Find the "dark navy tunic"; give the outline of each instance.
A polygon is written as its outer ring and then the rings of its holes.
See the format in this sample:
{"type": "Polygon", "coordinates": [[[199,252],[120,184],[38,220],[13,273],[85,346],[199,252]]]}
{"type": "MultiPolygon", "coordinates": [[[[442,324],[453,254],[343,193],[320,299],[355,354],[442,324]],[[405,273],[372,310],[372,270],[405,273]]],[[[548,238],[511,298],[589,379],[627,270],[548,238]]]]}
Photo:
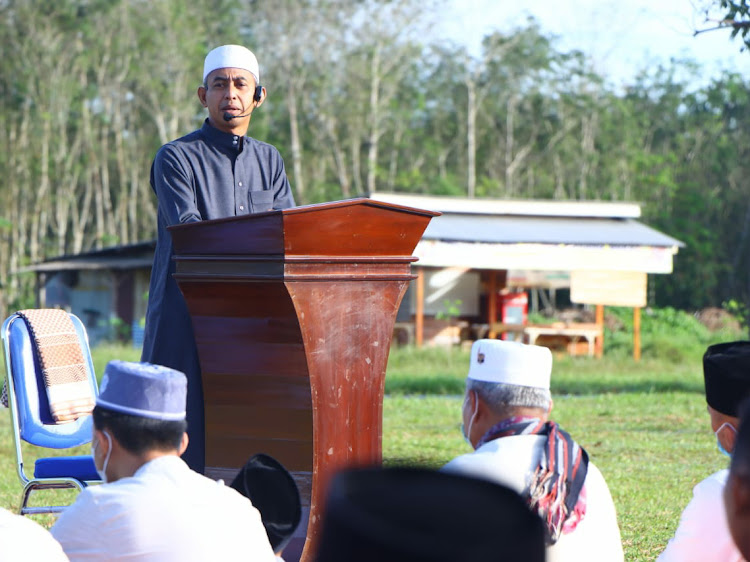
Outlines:
{"type": "Polygon", "coordinates": [[[212,127],[206,120],[200,129],[162,146],[155,156],[151,171],[151,185],[158,199],[158,235],[151,277],[142,356],[141,360],[170,367],[184,372],[188,380],[187,420],[190,444],[183,457],[192,469],[202,473],[204,456],[203,397],[197,351],[190,318],[185,301],[173,277],[175,270],[171,235],[166,228],[171,225],[288,208],[295,205],[281,155],[275,147],[252,138],[235,136],[212,127]]]}

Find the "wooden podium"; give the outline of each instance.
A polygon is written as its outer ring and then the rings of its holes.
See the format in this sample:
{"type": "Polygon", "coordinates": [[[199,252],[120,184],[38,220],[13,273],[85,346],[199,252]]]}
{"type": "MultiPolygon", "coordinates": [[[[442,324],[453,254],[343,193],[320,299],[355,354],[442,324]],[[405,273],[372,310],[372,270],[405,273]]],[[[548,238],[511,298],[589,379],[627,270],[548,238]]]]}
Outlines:
{"type": "Polygon", "coordinates": [[[230,482],[251,455],[261,452],[272,455],[293,473],[302,494],[303,517],[295,547],[291,543],[283,555],[288,562],[313,559],[329,479],[341,467],[381,463],[382,411],[385,372],[397,310],[411,278],[412,253],[432,217],[440,214],[361,198],[170,227],[177,262],[175,276],[191,314],[201,368],[205,403],[206,475],[230,482]]]}

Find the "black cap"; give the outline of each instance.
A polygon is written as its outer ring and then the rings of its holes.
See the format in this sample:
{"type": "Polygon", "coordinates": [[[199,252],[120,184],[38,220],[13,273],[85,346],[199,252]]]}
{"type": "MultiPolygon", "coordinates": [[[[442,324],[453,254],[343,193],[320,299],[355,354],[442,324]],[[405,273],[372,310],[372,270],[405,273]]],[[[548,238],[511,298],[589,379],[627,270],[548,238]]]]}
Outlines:
{"type": "Polygon", "coordinates": [[[703,364],[706,400],[709,406],[721,413],[729,416],[738,417],[739,406],[750,394],[750,341],[736,341],[713,345],[708,348],[703,357],[703,364]]]}
{"type": "Polygon", "coordinates": [[[274,552],[280,552],[288,543],[301,520],[301,501],[298,488],[293,478],[283,465],[269,455],[260,453],[250,457],[230,485],[250,500],[260,513],[263,524],[274,552]]]}
{"type": "Polygon", "coordinates": [[[540,518],[530,510],[525,501],[513,490],[492,482],[461,475],[418,468],[360,468],[340,472],[332,479],[324,512],[316,562],[382,562],[458,562],[462,561],[543,562],[545,558],[544,526],[540,518]]]}

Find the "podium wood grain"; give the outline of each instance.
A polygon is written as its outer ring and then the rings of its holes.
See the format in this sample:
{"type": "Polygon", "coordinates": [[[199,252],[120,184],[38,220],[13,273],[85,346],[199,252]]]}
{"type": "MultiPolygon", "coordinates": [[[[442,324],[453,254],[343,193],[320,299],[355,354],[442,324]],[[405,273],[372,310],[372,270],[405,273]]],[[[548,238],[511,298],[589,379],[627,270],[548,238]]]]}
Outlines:
{"type": "Polygon", "coordinates": [[[313,559],[328,485],[335,472],[343,467],[378,464],[382,461],[382,407],[385,372],[397,310],[411,278],[412,253],[430,220],[439,213],[362,199],[356,199],[171,227],[176,261],[176,277],[191,314],[201,367],[205,401],[206,475],[230,480],[251,455],[262,451],[275,457],[291,471],[299,485],[308,518],[300,561],[313,559]]]}

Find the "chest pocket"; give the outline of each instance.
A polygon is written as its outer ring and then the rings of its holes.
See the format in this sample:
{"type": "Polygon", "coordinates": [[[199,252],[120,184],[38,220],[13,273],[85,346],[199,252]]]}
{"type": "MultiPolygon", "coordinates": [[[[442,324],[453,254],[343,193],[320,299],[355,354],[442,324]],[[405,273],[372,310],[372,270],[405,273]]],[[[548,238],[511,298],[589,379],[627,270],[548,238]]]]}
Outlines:
{"type": "Polygon", "coordinates": [[[269,190],[263,190],[259,191],[248,191],[250,208],[252,213],[266,212],[267,211],[273,210],[273,192],[269,190]]]}

